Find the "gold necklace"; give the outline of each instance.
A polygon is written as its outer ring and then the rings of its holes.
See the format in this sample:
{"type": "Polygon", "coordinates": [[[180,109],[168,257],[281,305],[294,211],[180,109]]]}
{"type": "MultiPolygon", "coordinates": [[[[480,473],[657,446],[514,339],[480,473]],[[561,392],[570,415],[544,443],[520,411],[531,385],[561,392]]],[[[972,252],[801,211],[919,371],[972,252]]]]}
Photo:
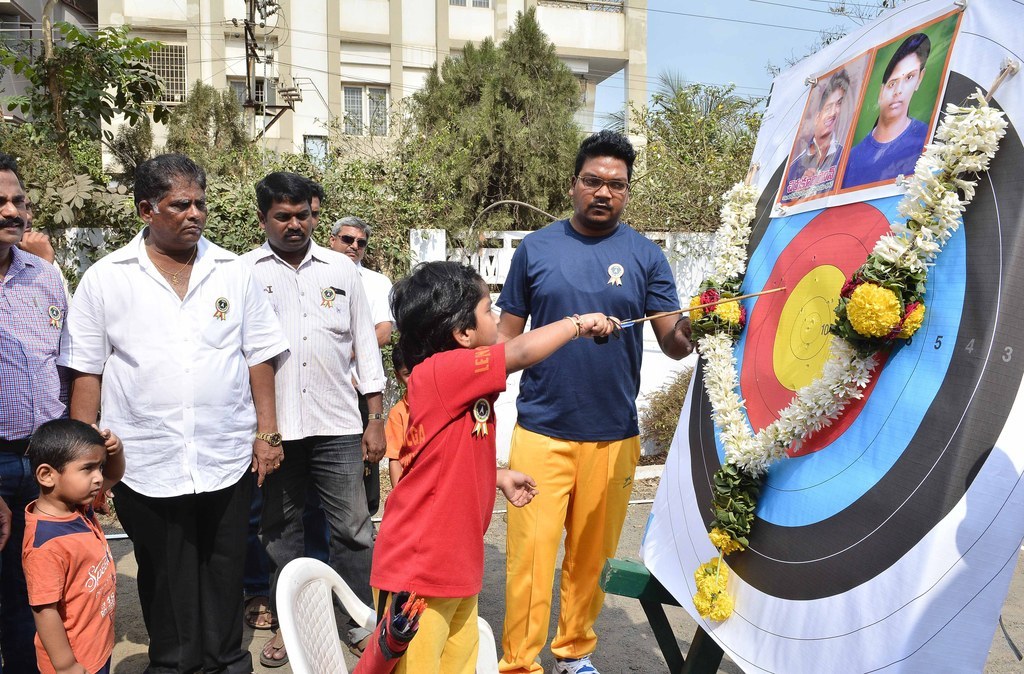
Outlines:
{"type": "Polygon", "coordinates": [[[189,259],[175,272],[170,272],[160,267],[150,255],[150,259],[154,266],[166,277],[170,277],[169,280],[172,285],[180,285],[181,282],[178,277],[194,260],[199,246],[195,246],[189,259]]]}
{"type": "Polygon", "coordinates": [[[44,514],[51,517],[57,518],[61,518],[69,516],[74,513],[69,513],[62,515],[51,513],[45,510],[40,506],[38,502],[35,505],[35,510],[44,514]]]}

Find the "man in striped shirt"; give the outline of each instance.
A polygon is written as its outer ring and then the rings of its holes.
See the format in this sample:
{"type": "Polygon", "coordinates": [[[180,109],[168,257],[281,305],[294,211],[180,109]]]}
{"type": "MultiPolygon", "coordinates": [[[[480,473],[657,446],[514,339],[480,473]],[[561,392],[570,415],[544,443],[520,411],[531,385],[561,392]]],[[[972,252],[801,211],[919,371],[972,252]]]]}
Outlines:
{"type": "MultiPolygon", "coordinates": [[[[304,552],[302,515],[309,483],[315,487],[330,525],[330,563],[364,602],[373,605],[368,581],[373,544],[372,527],[362,480],[364,460],[379,462],[385,450],[382,396],[385,380],[370,311],[356,267],[346,256],[317,245],[310,239],[314,225],[310,207],[311,189],[307,180],[295,173],[271,173],[256,185],[259,220],[268,240],[262,247],[243,255],[276,311],[292,349],[277,359],[276,396],[279,427],[284,443],[285,462],[264,484],[261,536],[272,564],[272,603],[280,568],[304,552]],[[356,374],[360,390],[367,398],[371,420],[364,433],[352,376],[356,374]]],[[[267,642],[260,659],[265,666],[274,667],[288,661],[280,633],[267,642]]],[[[349,645],[356,649],[369,633],[356,627],[348,632],[349,645]]]]}

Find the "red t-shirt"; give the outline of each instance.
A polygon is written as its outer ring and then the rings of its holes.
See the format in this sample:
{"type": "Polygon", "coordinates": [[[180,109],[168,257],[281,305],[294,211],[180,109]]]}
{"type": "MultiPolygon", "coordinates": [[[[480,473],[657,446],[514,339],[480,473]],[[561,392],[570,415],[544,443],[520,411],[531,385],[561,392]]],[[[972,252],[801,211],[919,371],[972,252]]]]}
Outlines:
{"type": "MultiPolygon", "coordinates": [[[[36,511],[34,501],[26,507],[26,524],[23,548],[23,564],[30,606],[40,606],[56,603],[77,662],[90,672],[99,671],[110,658],[114,643],[114,619],[116,595],[116,572],[113,558],[103,532],[91,507],[62,518],[53,517],[36,511]]],[[[36,634],[37,661],[41,674],[54,674],[55,670],[36,634]]]]}
{"type": "Polygon", "coordinates": [[[496,464],[494,402],[506,386],[504,344],[470,350],[460,348],[436,354],[416,366],[410,376],[407,395],[410,411],[403,461],[412,458],[398,486],[389,494],[374,551],[371,578],[371,586],[393,592],[406,590],[430,597],[472,597],[482,589],[485,534],[495,502],[496,464]]]}

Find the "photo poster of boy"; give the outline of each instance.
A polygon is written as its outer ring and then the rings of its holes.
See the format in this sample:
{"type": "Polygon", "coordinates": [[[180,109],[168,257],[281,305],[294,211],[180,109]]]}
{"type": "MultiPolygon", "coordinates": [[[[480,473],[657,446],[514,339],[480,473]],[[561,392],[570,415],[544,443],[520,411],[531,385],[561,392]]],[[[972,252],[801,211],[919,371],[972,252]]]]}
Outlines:
{"type": "Polygon", "coordinates": [[[778,204],[791,205],[826,196],[838,188],[838,173],[846,152],[848,137],[852,127],[862,86],[869,62],[870,53],[865,53],[819,77],[810,89],[778,197],[778,204]]]}
{"type": "Polygon", "coordinates": [[[937,120],[939,103],[946,79],[950,54],[963,13],[954,11],[927,24],[918,27],[875,49],[872,67],[865,85],[848,155],[842,170],[841,192],[875,186],[892,184],[899,175],[912,175],[917,161],[931,137],[937,120]]]}
{"type": "Polygon", "coordinates": [[[910,175],[935,126],[953,44],[963,13],[954,10],[915,28],[864,53],[817,77],[810,89],[776,202],[790,213],[858,201],[855,192],[868,188],[894,186],[898,175],[910,175]]]}

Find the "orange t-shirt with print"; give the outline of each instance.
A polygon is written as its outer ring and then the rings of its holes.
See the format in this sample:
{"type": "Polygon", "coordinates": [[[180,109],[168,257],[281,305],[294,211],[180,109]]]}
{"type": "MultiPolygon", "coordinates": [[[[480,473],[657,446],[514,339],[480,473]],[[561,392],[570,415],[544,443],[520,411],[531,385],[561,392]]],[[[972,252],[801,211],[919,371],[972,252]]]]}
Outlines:
{"type": "Polygon", "coordinates": [[[392,460],[399,460],[401,450],[405,445],[409,416],[409,408],[407,396],[404,396],[390,408],[385,429],[386,448],[385,457],[392,460]]]}
{"type": "MultiPolygon", "coordinates": [[[[99,671],[110,658],[114,643],[114,619],[116,595],[116,570],[108,544],[91,506],[64,517],[52,517],[36,510],[34,501],[25,508],[26,525],[22,556],[30,606],[56,604],[77,662],[90,672],[99,671]]],[[[38,664],[41,674],[56,674],[37,634],[35,640],[38,664]]]]}

